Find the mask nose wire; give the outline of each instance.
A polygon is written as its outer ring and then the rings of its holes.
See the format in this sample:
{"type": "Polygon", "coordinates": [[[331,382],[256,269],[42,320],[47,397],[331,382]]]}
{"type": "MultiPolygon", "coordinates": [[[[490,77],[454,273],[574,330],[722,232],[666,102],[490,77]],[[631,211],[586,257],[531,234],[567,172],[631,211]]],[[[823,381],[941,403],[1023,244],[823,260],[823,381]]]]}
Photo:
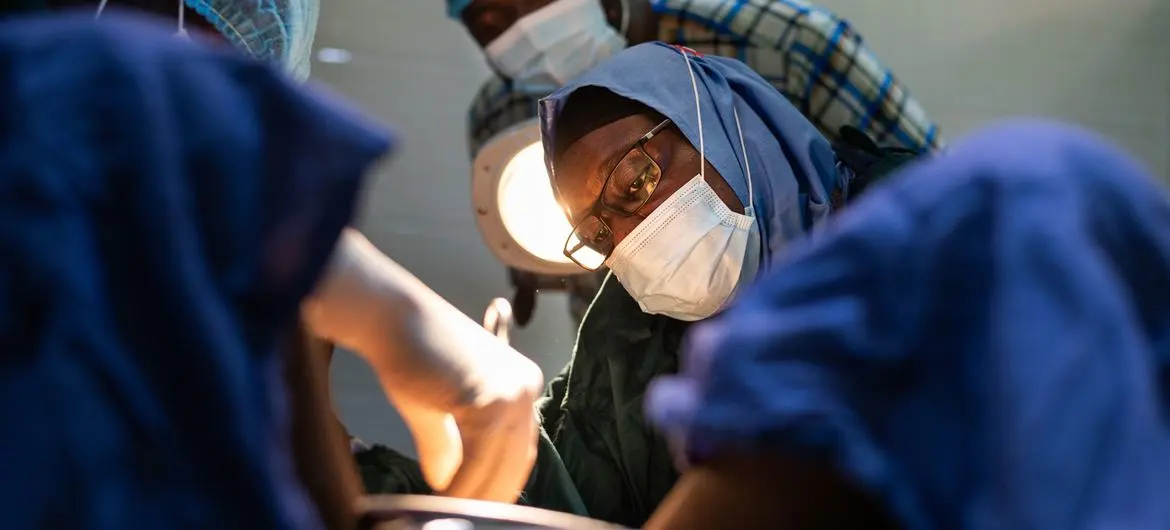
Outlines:
{"type": "Polygon", "coordinates": [[[107,5],[108,0],[100,0],[94,16],[94,20],[98,20],[102,16],[103,12],[107,5]]]}
{"type": "Polygon", "coordinates": [[[705,181],[705,150],[701,110],[699,92],[697,85],[697,81],[690,61],[685,51],[680,49],[679,52],[683,57],[691,79],[696,109],[699,140],[700,164],[700,176],[705,181]]]}

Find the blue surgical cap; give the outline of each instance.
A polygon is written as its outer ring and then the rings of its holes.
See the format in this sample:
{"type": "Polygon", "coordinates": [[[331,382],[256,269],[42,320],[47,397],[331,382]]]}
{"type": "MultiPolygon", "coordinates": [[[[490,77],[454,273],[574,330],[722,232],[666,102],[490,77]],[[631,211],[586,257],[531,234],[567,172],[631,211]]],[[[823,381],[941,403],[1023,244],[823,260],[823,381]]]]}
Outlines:
{"type": "Polygon", "coordinates": [[[448,16],[455,19],[459,19],[463,11],[473,0],[447,0],[448,16]]]}

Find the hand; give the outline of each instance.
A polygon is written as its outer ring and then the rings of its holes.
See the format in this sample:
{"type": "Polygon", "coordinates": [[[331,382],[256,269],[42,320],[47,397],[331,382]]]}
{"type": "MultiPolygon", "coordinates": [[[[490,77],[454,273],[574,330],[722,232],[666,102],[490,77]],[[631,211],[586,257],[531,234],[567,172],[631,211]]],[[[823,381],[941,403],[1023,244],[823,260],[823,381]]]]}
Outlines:
{"type": "Polygon", "coordinates": [[[434,490],[450,496],[513,503],[524,486],[535,460],[538,431],[534,402],[541,390],[544,378],[536,365],[456,309],[383,254],[355,231],[347,231],[340,241],[330,267],[302,312],[312,332],[360,354],[375,369],[385,392],[402,415],[415,441],[423,474],[434,490]]]}
{"type": "Polygon", "coordinates": [[[437,297],[443,303],[411,330],[412,348],[431,358],[421,364],[376,367],[384,389],[398,408],[414,437],[424,475],[433,488],[448,496],[514,503],[527,480],[536,457],[538,425],[534,404],[543,386],[543,376],[535,364],[437,297]],[[463,374],[451,377],[443,374],[463,374]]]}

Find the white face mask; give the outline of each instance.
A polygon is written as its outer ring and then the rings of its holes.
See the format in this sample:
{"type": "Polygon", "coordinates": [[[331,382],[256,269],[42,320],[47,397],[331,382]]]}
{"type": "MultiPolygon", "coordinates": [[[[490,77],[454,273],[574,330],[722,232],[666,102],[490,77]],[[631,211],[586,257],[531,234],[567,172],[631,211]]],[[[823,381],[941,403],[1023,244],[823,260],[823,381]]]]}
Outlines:
{"type": "Polygon", "coordinates": [[[626,39],[608,24],[599,0],[555,0],[549,4],[517,20],[511,27],[484,48],[490,64],[502,75],[530,90],[551,91],[625,47],[626,39]]]}
{"type": "MultiPolygon", "coordinates": [[[[706,182],[701,111],[698,118],[700,163],[700,173],[673,194],[631,232],[614,250],[607,263],[617,278],[645,312],[687,321],[702,320],[720,310],[734,294],[738,286],[754,278],[758,269],[761,242],[754,214],[751,177],[737,111],[735,118],[745,162],[748,197],[744,215],[732,211],[706,182]]],[[[697,109],[699,105],[698,87],[686,53],[682,52],[691,76],[697,109]]]]}
{"type": "Polygon", "coordinates": [[[643,311],[686,321],[702,320],[717,312],[731,297],[742,280],[751,280],[755,274],[759,259],[748,259],[751,255],[758,256],[759,236],[751,210],[745,215],[732,211],[705,181],[702,175],[697,175],[662,204],[615,248],[608,264],[617,278],[636,300],[643,311]]]}

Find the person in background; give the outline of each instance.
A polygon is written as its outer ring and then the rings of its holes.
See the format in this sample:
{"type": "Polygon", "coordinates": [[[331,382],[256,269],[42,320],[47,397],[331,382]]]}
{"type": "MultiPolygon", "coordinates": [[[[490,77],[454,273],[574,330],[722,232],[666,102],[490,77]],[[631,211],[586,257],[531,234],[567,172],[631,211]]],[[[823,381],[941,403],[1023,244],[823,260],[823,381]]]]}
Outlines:
{"type": "MultiPolygon", "coordinates": [[[[829,139],[836,143],[862,142],[853,148],[871,154],[886,146],[920,153],[939,149],[945,143],[938,128],[908,90],[881,62],[850,24],[827,9],[803,0],[447,0],[448,16],[460,20],[482,49],[494,75],[484,82],[471,103],[468,115],[468,145],[472,159],[489,139],[509,127],[536,117],[538,100],[624,47],[655,40],[689,47],[702,54],[742,60],[778,90],[829,139]],[[842,134],[842,128],[860,130],[864,135],[842,134]]],[[[604,280],[605,268],[594,274],[573,276],[567,283],[571,312],[578,323],[604,280]]]]}
{"type": "Polygon", "coordinates": [[[624,47],[655,40],[685,46],[704,54],[740,59],[775,87],[831,141],[842,140],[839,132],[845,125],[859,129],[880,144],[924,152],[940,149],[945,143],[938,128],[908,90],[881,62],[849,23],[823,7],[801,0],[447,0],[448,15],[461,21],[482,49],[495,75],[484,83],[473,101],[469,115],[471,153],[506,126],[536,116],[536,101],[624,47]]]}
{"type": "Polygon", "coordinates": [[[993,125],[956,143],[947,156],[909,166],[854,204],[816,237],[794,245],[782,262],[723,315],[695,326],[683,351],[681,374],[656,379],[647,393],[647,413],[653,424],[669,437],[686,473],[645,528],[649,530],[734,529],[873,529],[934,530],[1170,528],[1170,294],[1170,193],[1131,157],[1079,127],[1030,120],[993,125]]]}
{"type": "MultiPolygon", "coordinates": [[[[531,402],[541,387],[539,368],[461,314],[345,226],[351,220],[359,184],[392,144],[386,132],[322,91],[305,89],[271,68],[224,47],[206,46],[198,33],[177,39],[174,27],[121,14],[84,12],[49,16],[15,15],[0,22],[0,89],[9,119],[0,125],[3,206],[0,338],[8,355],[3,371],[2,451],[10,465],[0,482],[6,528],[314,528],[331,514],[351,517],[356,486],[330,512],[312,493],[312,477],[343,480],[318,464],[326,451],[288,438],[305,413],[297,372],[311,364],[293,353],[302,327],[364,354],[417,438],[427,481],[445,494],[511,502],[529,474],[537,437],[531,402]]],[[[312,404],[330,413],[326,396],[312,404]]]]}

